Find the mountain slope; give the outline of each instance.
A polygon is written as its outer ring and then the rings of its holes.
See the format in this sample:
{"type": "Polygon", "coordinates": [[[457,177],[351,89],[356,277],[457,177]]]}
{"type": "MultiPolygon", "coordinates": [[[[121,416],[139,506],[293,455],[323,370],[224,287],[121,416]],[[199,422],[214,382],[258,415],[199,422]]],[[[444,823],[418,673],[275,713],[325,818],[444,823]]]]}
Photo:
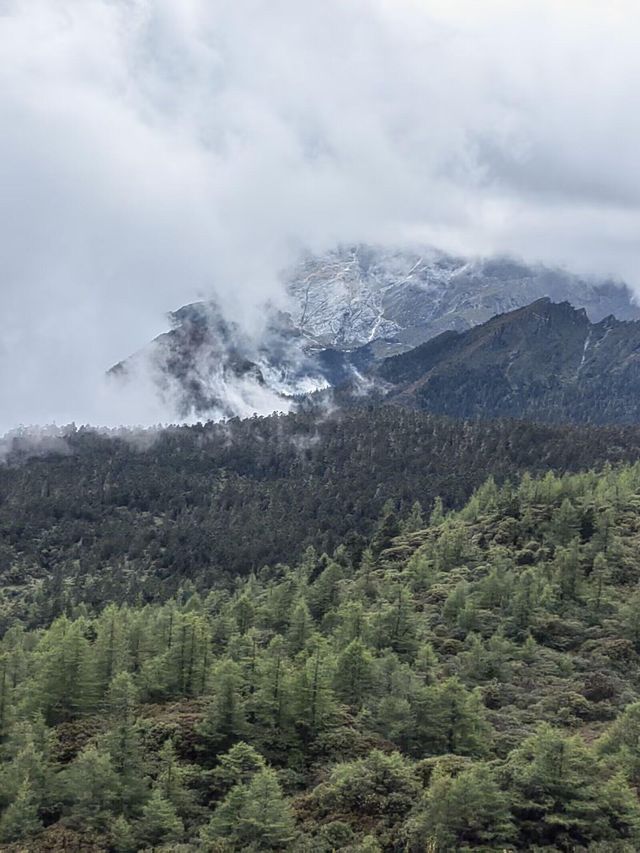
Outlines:
{"type": "Polygon", "coordinates": [[[256,412],[268,412],[286,408],[286,398],[319,390],[341,380],[342,358],[325,366],[323,352],[308,353],[303,334],[291,324],[289,317],[278,312],[271,312],[262,340],[256,342],[236,323],[227,321],[214,301],[187,305],[169,315],[173,328],[158,337],[137,353],[112,367],[107,373],[112,380],[139,383],[149,380],[170,410],[183,419],[191,415],[214,417],[249,416],[256,412]]]}
{"type": "Polygon", "coordinates": [[[626,287],[573,275],[567,272],[538,265],[529,265],[506,258],[468,259],[451,256],[430,248],[404,249],[360,245],[339,248],[322,256],[308,256],[288,274],[288,288],[294,298],[292,322],[308,335],[333,348],[353,348],[375,340],[388,339],[412,346],[425,341],[446,330],[462,330],[483,322],[495,315],[527,304],[545,296],[585,308],[591,320],[597,322],[612,313],[620,319],[640,319],[640,312],[626,287]]]}
{"type": "Polygon", "coordinates": [[[640,322],[622,322],[610,316],[597,323],[590,322],[584,309],[578,311],[566,302],[558,304],[543,298],[524,308],[500,315],[481,325],[463,333],[447,332],[411,351],[385,360],[377,374],[393,386],[390,394],[394,401],[453,416],[472,417],[524,417],[553,422],[623,423],[640,421],[640,322]]]}
{"type": "Polygon", "coordinates": [[[447,330],[463,330],[507,310],[525,305],[544,295],[585,308],[593,322],[613,313],[621,319],[640,318],[640,310],[633,304],[629,290],[606,282],[595,282],[539,266],[528,266],[505,259],[469,261],[427,249],[421,251],[360,246],[339,248],[322,256],[308,256],[284,275],[291,305],[287,313],[265,307],[266,326],[258,339],[227,319],[214,301],[190,304],[169,315],[173,328],[109,371],[115,381],[148,382],[165,401],[169,411],[180,418],[242,416],[289,408],[291,397],[338,385],[369,370],[378,359],[407,350],[447,330]]]}
{"type": "Polygon", "coordinates": [[[107,437],[86,429],[69,430],[46,455],[44,447],[21,433],[6,450],[6,462],[0,469],[0,634],[9,616],[18,612],[27,622],[33,601],[52,618],[81,600],[97,606],[106,600],[151,600],[169,597],[186,578],[202,590],[218,579],[297,559],[308,546],[330,553],[343,541],[352,554],[359,554],[388,499],[405,514],[416,499],[427,509],[439,495],[447,506],[460,506],[490,474],[498,481],[514,478],[519,472],[570,471],[640,459],[640,426],[572,427],[505,421],[474,423],[456,421],[395,406],[335,410],[330,416],[323,410],[137,433],[123,431],[107,437]]]}
{"type": "MultiPolygon", "coordinates": [[[[93,609],[70,561],[62,599],[65,615],[51,623],[44,594],[31,609],[36,631],[15,622],[0,639],[1,839],[4,853],[155,851],[286,851],[290,853],[429,853],[531,851],[550,853],[631,853],[640,849],[638,738],[640,734],[640,603],[637,553],[640,546],[640,465],[562,477],[522,478],[499,487],[490,478],[459,512],[444,514],[439,504],[425,514],[417,503],[399,517],[387,508],[360,558],[345,540],[332,556],[310,551],[242,579],[208,575],[201,596],[185,581],[170,602],[152,604],[136,591],[114,590],[123,605],[102,598],[93,609]],[[73,608],[70,594],[87,603],[73,608]]],[[[125,563],[137,561],[136,543],[123,537],[125,563]]]]}

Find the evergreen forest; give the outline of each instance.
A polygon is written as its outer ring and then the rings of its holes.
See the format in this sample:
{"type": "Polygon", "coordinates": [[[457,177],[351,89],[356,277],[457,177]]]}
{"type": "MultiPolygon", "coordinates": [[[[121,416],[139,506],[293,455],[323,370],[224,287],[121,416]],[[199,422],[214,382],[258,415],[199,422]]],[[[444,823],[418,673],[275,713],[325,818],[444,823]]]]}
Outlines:
{"type": "Polygon", "coordinates": [[[449,425],[428,415],[381,410],[323,424],[287,463],[297,471],[286,478],[278,442],[290,442],[306,416],[205,427],[169,431],[144,450],[124,440],[74,432],[64,453],[31,457],[18,446],[1,471],[3,572],[12,582],[4,586],[0,653],[0,847],[8,851],[297,851],[301,853],[409,851],[578,851],[626,853],[640,849],[640,464],[632,461],[636,431],[564,429],[510,423],[449,425]],[[227,495],[227,540],[240,535],[243,501],[252,519],[237,550],[223,542],[207,564],[201,558],[215,534],[206,524],[227,495]],[[263,524],[273,525],[272,560],[246,557],[263,524]],[[384,459],[423,454],[429,445],[432,455],[391,475],[384,459]],[[261,454],[232,439],[233,430],[265,434],[261,454]],[[335,500],[330,537],[308,523],[329,507],[332,488],[335,500]],[[387,489],[358,491],[368,458],[373,479],[385,480],[387,489]],[[328,444],[348,448],[323,480],[328,444]],[[376,447],[391,416],[405,425],[376,447]],[[278,529],[277,511],[288,500],[288,529],[278,529]],[[169,565],[182,545],[187,555],[178,567],[169,565]],[[369,419],[369,444],[356,430],[369,419]],[[482,470],[501,457],[495,478],[482,470]],[[225,547],[238,563],[224,567],[225,547]],[[359,507],[348,517],[334,508],[359,507]]]}

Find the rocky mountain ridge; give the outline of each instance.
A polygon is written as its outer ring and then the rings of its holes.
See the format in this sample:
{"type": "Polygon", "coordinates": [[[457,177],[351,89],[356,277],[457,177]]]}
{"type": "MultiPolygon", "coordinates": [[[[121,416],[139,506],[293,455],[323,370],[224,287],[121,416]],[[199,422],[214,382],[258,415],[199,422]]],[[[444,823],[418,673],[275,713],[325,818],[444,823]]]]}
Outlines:
{"type": "Polygon", "coordinates": [[[634,423],[640,421],[640,321],[619,321],[612,315],[592,324],[584,309],[576,309],[567,302],[556,303],[545,297],[523,308],[497,316],[485,323],[464,332],[446,332],[408,352],[385,360],[376,374],[388,384],[388,400],[442,414],[468,418],[514,417],[553,422],[609,423],[634,423]]]}
{"type": "Polygon", "coordinates": [[[239,324],[227,320],[215,301],[190,304],[169,315],[173,328],[108,371],[115,381],[149,382],[177,418],[245,416],[290,408],[293,398],[351,382],[359,383],[387,357],[402,354],[444,332],[467,330],[478,324],[543,297],[568,302],[586,311],[590,320],[597,323],[613,313],[622,320],[640,319],[640,311],[627,287],[604,281],[593,281],[540,266],[530,266],[504,258],[469,261],[429,249],[412,250],[359,246],[341,247],[322,256],[308,256],[284,275],[290,303],[288,312],[265,307],[266,324],[259,339],[246,333],[239,324]]]}

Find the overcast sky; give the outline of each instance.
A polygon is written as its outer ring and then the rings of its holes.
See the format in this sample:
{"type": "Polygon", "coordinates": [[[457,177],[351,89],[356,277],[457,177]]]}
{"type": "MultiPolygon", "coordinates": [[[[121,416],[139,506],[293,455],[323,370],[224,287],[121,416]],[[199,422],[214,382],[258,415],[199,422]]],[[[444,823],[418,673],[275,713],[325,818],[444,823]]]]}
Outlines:
{"type": "Polygon", "coordinates": [[[252,309],[267,295],[278,299],[277,271],[302,246],[321,249],[339,241],[422,241],[467,254],[506,252],[587,272],[622,277],[640,293],[640,53],[637,46],[640,12],[637,0],[414,0],[0,0],[0,285],[2,296],[0,344],[0,429],[32,422],[152,422],[161,418],[142,395],[116,403],[98,382],[102,371],[165,328],[164,312],[215,290],[233,315],[252,321],[252,309]]]}

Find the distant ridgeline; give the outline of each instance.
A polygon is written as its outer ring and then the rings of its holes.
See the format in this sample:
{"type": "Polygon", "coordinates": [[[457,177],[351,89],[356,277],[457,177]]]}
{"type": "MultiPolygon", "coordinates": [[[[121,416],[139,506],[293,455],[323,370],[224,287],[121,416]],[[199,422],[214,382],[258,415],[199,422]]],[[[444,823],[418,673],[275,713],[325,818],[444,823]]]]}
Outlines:
{"type": "Polygon", "coordinates": [[[45,446],[57,450],[42,457],[28,442],[18,443],[0,468],[0,631],[18,614],[31,626],[43,624],[79,602],[98,608],[106,602],[144,602],[167,598],[187,579],[201,590],[264,566],[295,562],[309,545],[330,555],[341,543],[357,562],[388,500],[402,514],[418,499],[427,509],[439,495],[447,507],[459,507],[490,474],[499,482],[525,471],[576,471],[640,458],[640,427],[578,427],[538,425],[513,421],[461,422],[391,406],[323,413],[312,412],[174,429],[113,439],[82,429],[45,446]]]}
{"type": "MultiPolygon", "coordinates": [[[[165,604],[143,605],[144,586],[124,586],[131,600],[93,612],[73,605],[47,629],[27,630],[16,622],[0,642],[0,839],[4,850],[173,851],[367,851],[629,851],[640,850],[640,592],[640,464],[594,473],[521,479],[501,488],[489,478],[458,512],[445,512],[441,501],[386,508],[358,550],[349,539],[329,556],[311,548],[292,550],[290,565],[272,566],[229,583],[211,570],[199,595],[187,580],[165,604]]],[[[226,493],[230,482],[259,515],[248,481],[257,475],[276,492],[284,433],[300,436],[303,419],[231,425],[229,439],[245,432],[244,450],[224,450],[216,428],[171,432],[145,455],[88,434],[70,438],[71,456],[2,471],[4,554],[50,561],[39,570],[58,576],[58,604],[99,589],[86,580],[109,572],[114,587],[144,565],[157,569],[166,558],[165,525],[173,531],[176,551],[193,548],[183,531],[206,529],[205,504],[223,500],[208,471],[226,452],[226,493]],[[250,435],[262,435],[260,457],[251,450],[250,435]]],[[[370,476],[377,478],[377,431],[400,417],[385,450],[398,464],[398,448],[416,441],[412,425],[432,434],[430,453],[419,477],[443,485],[437,474],[485,453],[517,466],[534,458],[578,466],[588,445],[595,458],[623,438],[630,448],[635,432],[548,429],[500,424],[486,429],[462,424],[447,433],[442,420],[382,411],[365,438],[363,414],[323,427],[295,459],[297,483],[310,483],[287,505],[290,516],[305,508],[319,482],[309,460],[333,436],[332,494],[346,458],[363,442],[370,476]],[[528,452],[517,436],[528,429],[528,452]]],[[[50,601],[34,594],[28,618],[38,624],[50,611],[50,601]]],[[[275,524],[265,497],[259,509],[275,524]]],[[[481,473],[472,468],[461,492],[481,473]]],[[[335,503],[331,517],[337,519],[346,503],[335,503]]]]}
{"type": "MultiPolygon", "coordinates": [[[[271,405],[289,407],[293,398],[336,394],[344,404],[352,395],[358,405],[366,397],[371,404],[392,403],[457,417],[474,418],[516,417],[551,423],[640,423],[640,320],[623,321],[610,316],[592,324],[585,310],[542,298],[527,306],[496,316],[480,325],[458,331],[447,330],[412,349],[397,333],[347,350],[312,342],[290,327],[278,328],[278,317],[258,354],[247,356],[250,348],[238,328],[211,319],[203,307],[191,306],[174,315],[183,318],[174,330],[154,343],[153,364],[166,392],[178,401],[181,414],[234,414],[235,394],[223,405],[224,394],[236,387],[248,395],[243,405],[252,411],[250,388],[271,389],[271,405]]],[[[111,377],[124,377],[132,366],[125,362],[112,370],[111,377]]]]}
{"type": "Polygon", "coordinates": [[[465,332],[446,332],[410,351],[387,359],[378,368],[377,375],[390,384],[386,395],[391,401],[457,417],[516,417],[556,423],[640,423],[640,321],[623,322],[609,316],[598,323],[590,323],[585,310],[575,310],[568,302],[556,304],[546,298],[525,307],[496,317],[465,332]]]}
{"type": "Polygon", "coordinates": [[[393,401],[435,412],[466,417],[530,417],[546,422],[640,423],[638,353],[640,345],[640,309],[628,287],[608,281],[587,280],[562,271],[500,258],[480,260],[453,257],[431,249],[389,249],[363,245],[342,247],[319,257],[307,257],[285,275],[282,285],[289,295],[287,312],[268,305],[260,311],[264,326],[259,334],[226,317],[222,306],[211,300],[186,305],[169,315],[171,328],[107,372],[117,394],[119,385],[155,391],[176,418],[214,419],[289,408],[294,398],[336,388],[355,387],[359,396],[372,389],[393,401]]]}

